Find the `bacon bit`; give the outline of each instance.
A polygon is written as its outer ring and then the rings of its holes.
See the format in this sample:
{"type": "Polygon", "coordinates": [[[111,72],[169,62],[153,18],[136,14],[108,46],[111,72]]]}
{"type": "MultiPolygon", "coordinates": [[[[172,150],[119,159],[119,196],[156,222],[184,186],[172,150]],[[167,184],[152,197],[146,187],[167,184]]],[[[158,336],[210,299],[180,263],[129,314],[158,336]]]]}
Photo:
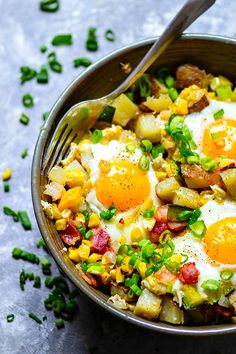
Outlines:
{"type": "Polygon", "coordinates": [[[151,96],[155,96],[160,90],[160,87],[156,79],[152,78],[151,79],[151,96]]]}
{"type": "Polygon", "coordinates": [[[162,268],[158,270],[158,271],[154,273],[154,275],[161,283],[165,284],[169,285],[168,284],[176,279],[176,276],[167,269],[168,268],[163,267],[162,268]]]}
{"type": "Polygon", "coordinates": [[[154,217],[158,222],[167,223],[168,219],[167,220],[168,208],[168,204],[162,206],[158,208],[157,207],[156,213],[154,217]]]}
{"type": "Polygon", "coordinates": [[[195,262],[187,262],[189,263],[185,263],[180,269],[178,275],[180,281],[184,284],[196,284],[198,281],[198,277],[200,273],[196,267],[196,266],[195,262]]]}
{"type": "Polygon", "coordinates": [[[187,223],[188,222],[178,222],[172,221],[174,222],[169,222],[167,223],[168,227],[171,231],[175,231],[175,232],[183,230],[186,227],[187,223]]]}
{"type": "Polygon", "coordinates": [[[83,272],[79,267],[78,270],[83,279],[90,285],[94,287],[99,287],[100,285],[99,281],[92,275],[88,273],[83,272]]]}
{"type": "Polygon", "coordinates": [[[223,307],[218,304],[215,304],[214,307],[217,314],[224,317],[228,317],[226,318],[233,316],[234,312],[233,308],[227,308],[223,307]]]}
{"type": "Polygon", "coordinates": [[[99,228],[94,228],[92,229],[93,235],[90,239],[93,245],[92,250],[92,252],[96,252],[102,254],[103,254],[108,250],[110,238],[109,234],[104,230],[99,228]]]}
{"type": "Polygon", "coordinates": [[[221,172],[222,172],[229,169],[234,168],[236,167],[236,164],[233,162],[231,163],[230,164],[219,169],[221,172]]]}
{"type": "Polygon", "coordinates": [[[119,221],[120,224],[124,224],[124,221],[122,217],[119,221]]]}
{"type": "Polygon", "coordinates": [[[143,102],[138,105],[138,106],[141,111],[145,113],[149,113],[154,111],[152,110],[146,106],[144,102],[143,102]]]}
{"type": "Polygon", "coordinates": [[[150,233],[149,237],[151,242],[156,243],[160,242],[159,241],[160,236],[162,233],[164,231],[168,229],[167,223],[163,222],[156,221],[154,227],[150,233]]]}
{"type": "Polygon", "coordinates": [[[68,245],[73,245],[78,241],[82,238],[81,237],[78,230],[75,225],[70,222],[67,226],[65,230],[61,232],[60,236],[63,242],[68,245]]]}
{"type": "Polygon", "coordinates": [[[218,185],[219,187],[223,187],[224,185],[222,180],[219,174],[220,171],[223,171],[223,169],[220,169],[218,168],[214,170],[212,174],[211,172],[210,179],[210,185],[218,185]]]}

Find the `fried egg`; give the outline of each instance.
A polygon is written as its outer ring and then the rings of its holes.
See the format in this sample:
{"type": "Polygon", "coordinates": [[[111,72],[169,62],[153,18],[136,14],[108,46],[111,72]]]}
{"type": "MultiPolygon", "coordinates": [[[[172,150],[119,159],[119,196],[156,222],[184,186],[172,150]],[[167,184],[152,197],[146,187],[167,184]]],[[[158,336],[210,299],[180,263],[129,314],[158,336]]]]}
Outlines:
{"type": "Polygon", "coordinates": [[[236,159],[236,103],[232,102],[223,102],[211,99],[209,101],[209,105],[200,112],[192,113],[186,117],[185,122],[192,133],[193,139],[197,145],[196,151],[201,155],[205,155],[213,159],[219,156],[224,156],[231,159],[236,159]],[[220,111],[222,108],[224,112],[222,117],[218,119],[214,119],[214,114],[220,111]]]}
{"type": "Polygon", "coordinates": [[[160,204],[155,192],[155,187],[158,181],[154,170],[151,165],[148,171],[144,171],[138,167],[139,160],[142,155],[142,152],[138,145],[133,153],[128,152],[126,148],[128,144],[115,139],[105,144],[101,143],[93,144],[88,140],[82,150],[80,150],[82,163],[87,166],[92,184],[92,188],[86,197],[86,201],[89,205],[91,210],[99,214],[103,210],[113,206],[117,209],[116,215],[109,221],[104,222],[101,219],[101,226],[111,235],[112,241],[120,241],[121,237],[129,244],[132,231],[136,229],[137,241],[139,233],[141,238],[147,237],[149,233],[143,228],[142,205],[148,198],[152,199],[154,205],[158,206],[160,204]],[[88,151],[90,152],[90,158],[87,157],[88,151]]]}

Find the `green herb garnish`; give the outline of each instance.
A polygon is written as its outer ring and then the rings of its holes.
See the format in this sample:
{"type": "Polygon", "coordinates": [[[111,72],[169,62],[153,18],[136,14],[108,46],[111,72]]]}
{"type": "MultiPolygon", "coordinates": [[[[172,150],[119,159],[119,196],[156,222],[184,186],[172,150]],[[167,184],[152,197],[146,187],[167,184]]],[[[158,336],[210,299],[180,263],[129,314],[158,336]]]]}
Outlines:
{"type": "Polygon", "coordinates": [[[40,0],[40,10],[47,12],[48,12],[52,13],[58,11],[60,6],[60,4],[59,0],[40,0]]]}
{"type": "Polygon", "coordinates": [[[22,113],[19,119],[20,123],[22,123],[24,125],[28,125],[28,124],[30,120],[30,118],[26,115],[23,113],[22,113]]]}
{"type": "Polygon", "coordinates": [[[110,207],[110,208],[106,210],[102,210],[100,213],[101,218],[105,220],[110,220],[115,214],[117,210],[116,208],[112,207],[110,207]]]}
{"type": "Polygon", "coordinates": [[[42,320],[39,319],[39,318],[35,313],[31,312],[29,313],[29,317],[39,324],[42,324],[42,320]]]}
{"type": "Polygon", "coordinates": [[[88,66],[92,65],[92,61],[90,59],[86,58],[77,58],[73,60],[74,67],[77,68],[81,66],[86,67],[90,67],[88,66]]]}
{"type": "Polygon", "coordinates": [[[67,45],[72,45],[73,41],[72,34],[59,34],[61,35],[56,35],[52,40],[51,44],[54,46],[67,45]]]}
{"type": "Polygon", "coordinates": [[[112,42],[115,41],[115,36],[114,32],[110,29],[108,29],[107,31],[106,29],[105,36],[105,37],[107,40],[112,42]]]}
{"type": "Polygon", "coordinates": [[[25,107],[29,108],[33,106],[34,105],[34,101],[32,96],[29,94],[25,94],[22,98],[22,102],[25,107]]]}

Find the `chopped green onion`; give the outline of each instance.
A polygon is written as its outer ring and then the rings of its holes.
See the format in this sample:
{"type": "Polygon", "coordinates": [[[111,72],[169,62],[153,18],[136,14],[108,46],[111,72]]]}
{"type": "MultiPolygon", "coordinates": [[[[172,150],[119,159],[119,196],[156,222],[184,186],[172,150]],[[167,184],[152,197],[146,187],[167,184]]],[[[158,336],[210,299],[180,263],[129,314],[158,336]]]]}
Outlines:
{"type": "Polygon", "coordinates": [[[150,152],[152,150],[153,146],[151,141],[147,139],[143,139],[141,142],[141,146],[142,146],[145,152],[150,152]]]}
{"type": "Polygon", "coordinates": [[[122,244],[122,246],[121,244],[118,250],[118,255],[126,255],[129,249],[130,251],[131,247],[130,246],[126,244],[122,244]]]}
{"type": "Polygon", "coordinates": [[[131,91],[127,92],[124,94],[132,101],[134,101],[134,93],[131,91]]]}
{"type": "Polygon", "coordinates": [[[174,261],[169,261],[168,259],[165,263],[165,267],[171,272],[177,273],[179,271],[180,267],[178,263],[174,261]]]}
{"type": "Polygon", "coordinates": [[[4,182],[3,185],[4,188],[4,192],[9,192],[10,190],[10,186],[8,182],[4,182]]]}
{"type": "Polygon", "coordinates": [[[17,248],[15,248],[12,250],[12,254],[13,258],[18,259],[24,259],[22,260],[28,261],[32,263],[39,264],[40,262],[39,258],[34,254],[24,250],[17,248]]]}
{"type": "Polygon", "coordinates": [[[15,317],[15,315],[13,314],[8,314],[7,317],[7,322],[10,323],[14,321],[15,317]]]}
{"type": "Polygon", "coordinates": [[[22,113],[19,119],[20,123],[25,124],[23,125],[28,125],[28,124],[30,120],[30,118],[26,115],[23,113],[22,113]]]}
{"type": "Polygon", "coordinates": [[[46,245],[43,239],[41,238],[40,238],[37,243],[36,246],[37,248],[41,248],[46,246],[46,245]]]}
{"type": "Polygon", "coordinates": [[[185,221],[190,219],[193,213],[193,212],[189,210],[185,210],[185,211],[179,213],[176,217],[177,220],[181,221],[185,221]]]}
{"type": "Polygon", "coordinates": [[[216,91],[218,98],[222,100],[226,100],[231,98],[233,94],[232,89],[230,85],[219,85],[218,87],[217,85],[216,91]]]}
{"type": "Polygon", "coordinates": [[[169,242],[165,242],[162,250],[162,259],[164,259],[164,260],[169,258],[173,255],[174,251],[174,243],[171,241],[167,241],[169,242]]]}
{"type": "Polygon", "coordinates": [[[205,290],[213,291],[217,291],[218,290],[220,286],[220,282],[214,279],[209,279],[205,281],[201,284],[201,287],[205,290]]]}
{"type": "Polygon", "coordinates": [[[154,269],[155,268],[151,267],[147,269],[145,273],[145,277],[149,277],[152,273],[153,275],[154,270],[154,269]]]}
{"type": "Polygon", "coordinates": [[[19,218],[17,213],[10,208],[5,206],[4,205],[3,210],[4,214],[10,216],[12,216],[14,221],[16,222],[19,221],[19,218]]]}
{"type": "Polygon", "coordinates": [[[88,230],[90,231],[87,231],[84,237],[87,239],[91,238],[91,237],[93,234],[92,230],[88,230]]]}
{"type": "Polygon", "coordinates": [[[22,152],[21,157],[23,159],[25,159],[28,154],[28,149],[27,148],[22,152]]]}
{"type": "Polygon", "coordinates": [[[134,144],[127,144],[126,147],[126,151],[130,153],[131,154],[133,154],[134,153],[136,149],[136,145],[134,144]]]}
{"type": "Polygon", "coordinates": [[[62,318],[59,318],[55,320],[55,324],[58,330],[59,329],[60,329],[64,327],[64,322],[62,318]]]}
{"type": "Polygon", "coordinates": [[[97,51],[98,49],[98,43],[96,35],[96,28],[94,27],[90,27],[88,30],[88,37],[86,41],[86,46],[87,50],[92,51],[97,51]]]}
{"type": "Polygon", "coordinates": [[[50,276],[47,276],[44,283],[46,287],[50,288],[51,290],[53,288],[54,282],[54,278],[50,276]]]}
{"type": "Polygon", "coordinates": [[[89,220],[90,214],[88,210],[85,210],[84,209],[83,214],[85,217],[85,221],[88,222],[89,220]]]}
{"type": "Polygon", "coordinates": [[[22,98],[22,102],[25,107],[29,108],[33,106],[34,105],[34,101],[32,96],[29,94],[25,94],[22,98]]]}
{"type": "Polygon", "coordinates": [[[60,35],[56,35],[52,40],[51,43],[53,46],[68,45],[72,45],[73,43],[73,41],[72,34],[58,34],[60,35]]]}
{"type": "Polygon", "coordinates": [[[37,76],[37,72],[33,69],[28,66],[23,66],[21,67],[20,68],[21,74],[20,79],[22,84],[23,84],[27,81],[29,81],[36,77],[37,76]]]}
{"type": "Polygon", "coordinates": [[[163,245],[171,240],[172,234],[170,230],[166,230],[162,232],[159,238],[159,242],[162,246],[163,245]]]}
{"type": "Polygon", "coordinates": [[[140,96],[145,98],[151,95],[151,81],[149,80],[149,76],[147,74],[143,74],[138,81],[139,88],[140,92],[140,96]]]}
{"type": "Polygon", "coordinates": [[[113,117],[115,113],[116,108],[112,106],[108,106],[110,105],[106,106],[100,115],[98,120],[100,121],[104,121],[110,123],[112,122],[113,117]]]}
{"type": "Polygon", "coordinates": [[[163,67],[159,69],[157,73],[157,79],[162,83],[164,83],[166,79],[169,75],[170,73],[170,69],[167,67],[163,67]]]}
{"type": "Polygon", "coordinates": [[[34,274],[35,273],[30,272],[26,273],[26,279],[30,280],[30,281],[34,280],[34,274]]]}
{"type": "Polygon", "coordinates": [[[106,210],[102,210],[100,213],[101,218],[105,220],[110,220],[115,214],[117,210],[116,208],[112,207],[110,207],[110,208],[106,210]]]}
{"type": "Polygon", "coordinates": [[[19,277],[20,287],[22,291],[24,291],[24,287],[26,282],[26,275],[24,271],[25,270],[22,270],[19,277]]]}
{"type": "Polygon", "coordinates": [[[81,265],[81,270],[85,272],[87,271],[88,263],[85,261],[83,261],[81,265]]]}
{"type": "Polygon", "coordinates": [[[138,163],[138,167],[142,170],[144,171],[148,171],[149,170],[150,162],[148,158],[143,154],[140,158],[138,163]]]}
{"type": "Polygon", "coordinates": [[[203,158],[201,160],[201,167],[206,171],[210,171],[210,172],[214,170],[216,166],[212,160],[211,158],[207,157],[203,158]]]}
{"type": "Polygon", "coordinates": [[[62,71],[62,64],[58,61],[56,57],[56,53],[54,52],[50,52],[48,55],[48,63],[51,70],[57,73],[61,73],[62,71]]]}
{"type": "Polygon", "coordinates": [[[146,244],[143,248],[142,246],[141,254],[142,252],[142,257],[146,260],[148,260],[154,253],[154,245],[152,244],[146,244]]]}
{"type": "Polygon", "coordinates": [[[105,34],[105,38],[109,41],[113,41],[111,42],[115,41],[115,36],[114,32],[110,29],[108,29],[109,30],[106,30],[105,34]]]}
{"type": "Polygon", "coordinates": [[[50,266],[51,268],[51,264],[50,260],[46,259],[48,258],[43,258],[41,261],[42,266],[42,270],[43,274],[47,275],[51,275],[51,271],[50,266]]]}
{"type": "Polygon", "coordinates": [[[143,217],[146,218],[153,218],[154,216],[154,210],[150,209],[147,209],[143,211],[143,217]]]}
{"type": "Polygon", "coordinates": [[[233,272],[226,270],[224,270],[220,272],[220,276],[221,280],[226,281],[228,281],[232,279],[233,277],[233,272]]]}
{"type": "Polygon", "coordinates": [[[220,109],[220,110],[214,113],[213,116],[215,120],[219,119],[220,118],[224,115],[224,109],[220,109]]]}
{"type": "Polygon", "coordinates": [[[199,156],[197,155],[191,155],[186,157],[186,162],[189,164],[198,164],[199,162],[199,156]]]}
{"type": "Polygon", "coordinates": [[[165,85],[169,88],[173,87],[175,82],[175,79],[170,75],[168,75],[165,80],[165,85]]]}
{"type": "Polygon", "coordinates": [[[125,286],[130,287],[135,284],[137,284],[140,279],[140,275],[135,273],[133,273],[131,278],[126,278],[125,281],[125,286]]]}
{"type": "Polygon", "coordinates": [[[138,285],[134,284],[132,285],[130,286],[132,287],[130,287],[133,292],[138,296],[140,296],[142,292],[142,291],[138,285]]]}
{"type": "Polygon", "coordinates": [[[49,115],[49,112],[45,112],[42,114],[44,122],[48,117],[49,115]]]}
{"type": "Polygon", "coordinates": [[[118,255],[116,259],[116,263],[119,267],[120,266],[124,258],[124,256],[120,255],[118,255]]]}
{"type": "Polygon", "coordinates": [[[173,102],[177,99],[179,95],[177,90],[173,87],[171,87],[168,89],[168,93],[170,97],[173,102]]]}
{"type": "Polygon", "coordinates": [[[188,261],[188,255],[186,254],[181,253],[181,256],[185,258],[179,263],[182,265],[188,261]]]}
{"type": "Polygon", "coordinates": [[[213,132],[212,134],[211,132],[211,136],[213,140],[215,140],[219,138],[219,134],[217,132],[213,132]]]}
{"type": "Polygon", "coordinates": [[[81,236],[85,236],[86,235],[86,231],[85,230],[81,224],[80,223],[77,227],[78,230],[81,236]]]}
{"type": "Polygon", "coordinates": [[[22,225],[25,230],[31,230],[32,228],[31,222],[28,215],[26,211],[18,211],[18,213],[19,219],[22,225]]]}
{"type": "Polygon", "coordinates": [[[147,244],[151,244],[152,243],[148,240],[146,239],[142,239],[144,240],[139,241],[137,246],[140,248],[141,248],[147,245],[147,244]]]}
{"type": "Polygon", "coordinates": [[[52,13],[58,11],[60,6],[60,4],[59,0],[40,0],[40,10],[47,12],[48,12],[52,13]]]}
{"type": "Polygon", "coordinates": [[[131,257],[129,261],[129,265],[130,265],[135,268],[135,265],[139,258],[139,255],[136,253],[134,253],[131,257]]]}
{"type": "Polygon", "coordinates": [[[29,315],[29,317],[39,324],[42,324],[42,321],[38,318],[36,314],[32,312],[30,312],[29,315]]]}
{"type": "Polygon", "coordinates": [[[188,223],[189,225],[195,223],[199,217],[200,217],[202,213],[200,209],[198,208],[196,209],[195,209],[192,213],[191,217],[188,223]]]}
{"type": "Polygon", "coordinates": [[[43,53],[45,53],[47,50],[48,49],[46,45],[42,45],[40,48],[40,52],[43,53]]]}
{"type": "Polygon", "coordinates": [[[97,275],[101,274],[103,271],[103,266],[99,263],[92,263],[88,264],[88,266],[86,272],[97,275]]]}
{"type": "Polygon", "coordinates": [[[159,155],[160,154],[164,154],[165,152],[165,150],[162,144],[159,144],[155,146],[152,149],[151,154],[153,159],[157,158],[159,155]]]}
{"type": "Polygon", "coordinates": [[[73,60],[74,67],[77,68],[81,66],[85,67],[89,67],[92,63],[92,61],[90,59],[86,58],[77,58],[73,60]]]}
{"type": "Polygon", "coordinates": [[[91,135],[91,139],[92,143],[96,144],[97,143],[102,139],[103,135],[102,131],[98,129],[95,129],[91,135]]]}
{"type": "Polygon", "coordinates": [[[36,288],[41,288],[41,279],[37,274],[34,279],[34,282],[33,287],[36,288]]]}
{"type": "Polygon", "coordinates": [[[42,65],[39,72],[37,74],[37,82],[41,84],[45,84],[48,83],[49,78],[48,73],[48,71],[46,65],[42,65]]]}
{"type": "Polygon", "coordinates": [[[191,230],[194,236],[195,237],[199,239],[202,239],[204,236],[206,232],[206,226],[203,220],[199,220],[195,222],[196,223],[190,224],[188,225],[190,230],[191,230]]]}

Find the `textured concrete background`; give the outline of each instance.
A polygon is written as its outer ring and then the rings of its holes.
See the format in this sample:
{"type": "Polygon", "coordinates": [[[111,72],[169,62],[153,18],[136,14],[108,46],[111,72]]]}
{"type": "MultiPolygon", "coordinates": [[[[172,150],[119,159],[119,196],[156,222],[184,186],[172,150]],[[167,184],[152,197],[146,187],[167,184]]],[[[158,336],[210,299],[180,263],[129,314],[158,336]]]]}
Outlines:
{"type": "MultiPolygon", "coordinates": [[[[0,185],[0,208],[6,205],[16,210],[23,209],[28,211],[33,224],[33,230],[25,232],[19,223],[15,224],[12,219],[0,213],[0,354],[48,353],[52,354],[67,353],[93,354],[108,353],[129,353],[224,354],[235,353],[235,337],[186,338],[169,336],[156,333],[146,332],[119,320],[102,311],[80,294],[78,301],[80,310],[74,321],[66,324],[64,329],[59,331],[55,328],[53,315],[49,313],[48,318],[41,326],[28,318],[28,312],[33,310],[41,317],[45,312],[43,301],[48,292],[44,287],[38,290],[28,283],[24,293],[19,288],[19,274],[22,268],[40,274],[38,267],[11,258],[11,249],[16,246],[35,252],[42,258],[44,251],[36,249],[35,245],[40,236],[33,213],[30,191],[30,171],[32,155],[39,130],[42,125],[42,112],[49,110],[53,103],[68,84],[82,70],[72,68],[72,58],[86,56],[94,61],[112,51],[136,40],[159,35],[164,27],[184,2],[180,0],[118,0],[89,0],[61,0],[61,10],[55,14],[49,14],[38,11],[39,0],[0,0],[0,167],[0,173],[9,166],[13,171],[13,176],[10,182],[11,189],[10,193],[3,193],[3,189],[0,185]],[[22,87],[19,82],[19,67],[24,64],[37,68],[46,61],[46,55],[39,52],[39,47],[43,44],[49,45],[51,38],[57,33],[73,32],[74,42],[73,46],[56,49],[59,59],[63,64],[63,74],[50,74],[50,83],[46,85],[38,85],[34,82],[28,82],[22,87]],[[85,52],[84,43],[88,26],[96,26],[98,30],[100,49],[95,53],[85,52]],[[22,95],[29,92],[35,97],[35,106],[30,109],[23,109],[21,102],[22,95]],[[116,42],[108,42],[103,38],[104,31],[111,27],[116,34],[116,42]],[[17,120],[23,111],[32,119],[27,127],[21,125],[17,120]],[[11,312],[15,313],[15,321],[10,324],[6,322],[6,315],[11,312]],[[29,148],[29,154],[25,160],[21,160],[21,153],[25,148],[29,148]]],[[[190,27],[189,32],[201,32],[235,36],[236,32],[235,16],[236,8],[236,0],[218,0],[216,5],[190,27]]],[[[58,273],[57,266],[53,263],[54,273],[58,273]]]]}

